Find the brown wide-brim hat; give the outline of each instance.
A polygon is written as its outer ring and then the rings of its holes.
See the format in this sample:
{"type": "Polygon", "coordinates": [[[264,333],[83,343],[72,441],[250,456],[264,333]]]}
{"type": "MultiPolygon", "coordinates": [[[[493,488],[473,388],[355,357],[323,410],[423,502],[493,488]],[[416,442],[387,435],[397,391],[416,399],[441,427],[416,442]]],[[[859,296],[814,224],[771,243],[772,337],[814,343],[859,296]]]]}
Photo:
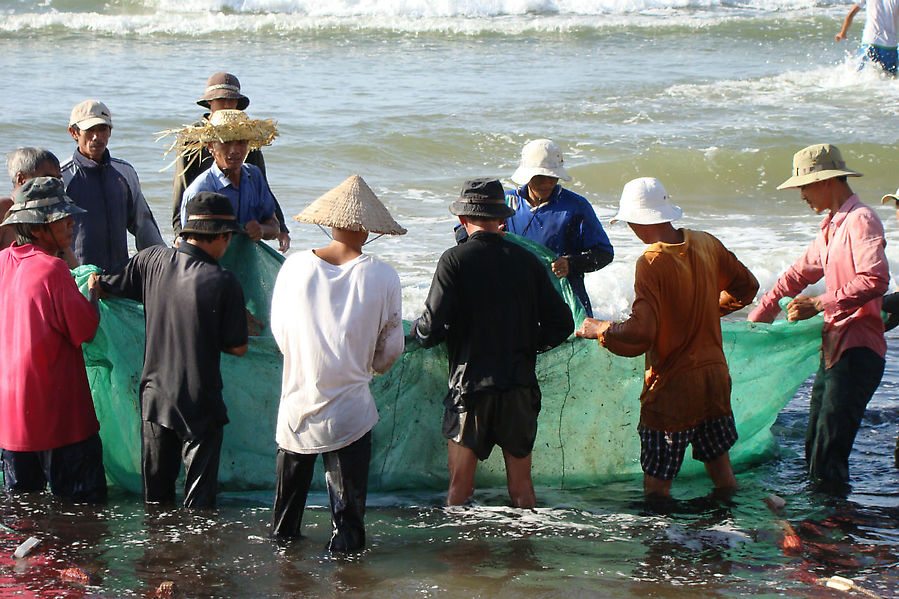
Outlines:
{"type": "Polygon", "coordinates": [[[778,190],[790,188],[797,188],[809,184],[840,176],[861,177],[861,173],[847,168],[838,147],[828,144],[816,144],[807,147],[796,153],[793,158],[793,175],[777,187],[778,190]]]}
{"type": "Polygon", "coordinates": [[[450,205],[449,210],[453,215],[485,218],[492,219],[503,219],[513,216],[516,212],[505,202],[505,193],[501,183],[497,179],[485,178],[479,178],[466,181],[461,190],[459,199],[450,205]]]}
{"type": "Polygon", "coordinates": [[[339,185],[322,195],[295,217],[296,221],[303,222],[352,231],[366,231],[379,234],[398,235],[406,234],[407,230],[397,223],[384,205],[360,176],[352,175],[339,185]]]}
{"type": "Polygon", "coordinates": [[[186,220],[183,224],[180,234],[191,233],[211,234],[238,233],[244,230],[238,222],[229,199],[222,194],[206,191],[201,191],[189,199],[185,208],[186,214],[186,220]]]}
{"type": "Polygon", "coordinates": [[[197,104],[206,108],[210,108],[210,101],[217,99],[238,99],[237,110],[245,110],[249,104],[249,98],[245,96],[241,93],[240,83],[238,79],[235,75],[224,72],[218,72],[209,77],[207,81],[205,93],[196,101],[197,104]]]}

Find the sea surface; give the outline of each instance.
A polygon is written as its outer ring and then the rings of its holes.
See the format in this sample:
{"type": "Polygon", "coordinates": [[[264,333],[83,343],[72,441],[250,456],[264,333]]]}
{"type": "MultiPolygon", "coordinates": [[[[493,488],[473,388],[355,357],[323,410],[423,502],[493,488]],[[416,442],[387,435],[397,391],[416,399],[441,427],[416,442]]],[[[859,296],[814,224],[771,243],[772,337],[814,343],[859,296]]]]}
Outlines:
{"type": "MultiPolygon", "coordinates": [[[[45,146],[64,159],[75,149],[66,129],[70,108],[83,99],[98,98],[110,107],[114,124],[109,150],[134,165],[165,237],[171,240],[171,161],[156,133],[195,121],[203,112],[195,103],[209,75],[223,69],[239,75],[252,117],[277,119],[281,135],[265,153],[270,183],[288,217],[354,172],[363,176],[409,234],[376,240],[366,249],[400,272],[406,318],[420,312],[437,258],[453,241],[448,207],[466,178],[496,175],[508,185],[524,143],[546,136],[561,144],[573,181],[565,185],[589,198],[605,227],[626,181],[638,176],[658,176],[685,214],[681,225],[711,231],[738,255],[767,289],[812,239],[819,220],[795,192],[774,189],[789,176],[792,153],[813,142],[836,143],[850,167],[865,174],[849,182],[883,218],[891,261],[899,265],[899,226],[895,211],[878,200],[899,185],[897,135],[899,83],[854,63],[865,14],[858,15],[847,42],[833,41],[849,4],[830,0],[721,1],[717,0],[125,0],[0,0],[0,154],[23,144],[45,146]]],[[[395,597],[586,596],[630,597],[841,596],[815,582],[840,574],[882,597],[899,597],[899,475],[891,456],[899,422],[899,336],[890,333],[887,371],[865,419],[852,457],[853,491],[843,499],[814,494],[803,476],[803,439],[809,387],[802,388],[774,425],[777,446],[765,463],[737,473],[742,489],[731,499],[712,498],[705,478],[676,480],[672,504],[646,504],[637,479],[566,491],[539,489],[537,511],[511,510],[503,489],[478,490],[473,509],[443,509],[441,494],[372,495],[367,518],[370,546],[361,556],[334,559],[322,550],[330,532],[326,496],[313,496],[306,520],[307,540],[283,547],[266,539],[271,493],[226,494],[217,513],[147,512],[136,498],[115,493],[108,507],[94,512],[43,498],[2,499],[0,519],[15,532],[0,532],[0,596],[145,597],[166,580],[184,597],[385,596],[395,597]],[[29,558],[15,562],[9,554],[29,534],[44,541],[29,558]],[[786,511],[775,516],[761,500],[772,492],[787,499],[786,511]],[[799,551],[783,551],[784,521],[803,541],[799,551]],[[83,568],[87,585],[59,575],[64,568],[83,568]]],[[[624,225],[606,227],[616,252],[614,263],[586,280],[598,318],[624,318],[633,297],[633,264],[642,247],[624,225]]],[[[292,252],[320,246],[328,240],[317,227],[291,222],[292,252]]]]}

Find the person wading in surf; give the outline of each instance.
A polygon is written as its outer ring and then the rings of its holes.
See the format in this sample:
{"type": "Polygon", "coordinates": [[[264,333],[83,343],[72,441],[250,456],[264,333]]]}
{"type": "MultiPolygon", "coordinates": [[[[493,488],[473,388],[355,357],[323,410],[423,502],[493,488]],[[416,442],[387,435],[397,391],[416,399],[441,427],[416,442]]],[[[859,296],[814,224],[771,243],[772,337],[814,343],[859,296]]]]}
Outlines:
{"type": "Polygon", "coordinates": [[[753,322],[771,322],[780,309],[777,301],[784,297],[793,297],[787,308],[787,318],[792,321],[808,319],[823,312],[822,356],[812,389],[806,438],[806,459],[809,474],[827,490],[842,493],[849,482],[849,456],[865,410],[882,377],[886,350],[883,321],[881,315],[882,297],[889,285],[889,265],[886,257],[883,225],[874,211],[860,201],[848,184],[847,177],[860,177],[861,173],[848,169],[837,146],[818,144],[803,148],[793,156],[793,175],[777,189],[797,188],[801,196],[817,214],[828,212],[820,224],[817,236],[804,253],[777,281],[748,316],[753,322]],[[797,295],[823,277],[826,291],[818,296],[797,295]]]}
{"type": "Polygon", "coordinates": [[[644,492],[649,496],[669,497],[672,482],[681,468],[687,445],[692,445],[693,458],[702,461],[717,490],[737,488],[728,452],[738,438],[730,402],[731,380],[722,345],[720,317],[749,305],[758,290],[758,282],[749,270],[713,236],[701,231],[674,228],[670,222],[683,216],[680,208],[670,203],[669,196],[657,179],[645,177],[627,182],[621,196],[619,210],[611,222],[624,221],[647,247],[637,261],[634,286],[635,296],[630,317],[620,324],[587,318],[576,334],[581,337],[594,339],[615,354],[629,357],[645,354],[645,371],[638,431],[641,442],[640,462],[644,473],[644,492]]]}

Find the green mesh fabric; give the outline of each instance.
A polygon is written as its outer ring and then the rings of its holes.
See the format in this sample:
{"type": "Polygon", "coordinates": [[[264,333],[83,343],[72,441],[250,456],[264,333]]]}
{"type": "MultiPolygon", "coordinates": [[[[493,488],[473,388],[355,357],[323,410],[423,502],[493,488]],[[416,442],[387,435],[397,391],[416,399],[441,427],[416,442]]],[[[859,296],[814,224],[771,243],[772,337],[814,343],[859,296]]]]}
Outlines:
{"type": "MultiPolygon", "coordinates": [[[[538,375],[544,399],[533,457],[533,475],[536,486],[571,488],[595,485],[610,479],[640,474],[637,427],[644,358],[619,358],[594,342],[572,337],[559,347],[538,357],[538,375]]],[[[274,431],[281,385],[281,357],[268,328],[269,308],[273,284],[283,258],[268,247],[238,235],[221,262],[241,278],[250,312],[264,322],[261,336],[252,338],[246,357],[222,356],[224,391],[230,422],[225,428],[219,479],[223,490],[272,488],[275,475],[274,431]]],[[[444,346],[426,350],[410,343],[397,363],[386,375],[375,377],[371,386],[382,419],[374,428],[370,483],[371,491],[446,488],[446,442],[441,435],[442,401],[447,391],[448,366],[444,346]]],[[[740,438],[730,455],[736,464],[764,458],[772,447],[770,425],[801,384],[817,367],[822,321],[820,317],[799,323],[752,324],[744,322],[722,323],[725,350],[733,378],[732,400],[740,438]]],[[[110,482],[124,489],[140,493],[140,416],[137,397],[144,347],[143,309],[129,300],[113,299],[101,301],[101,325],[95,340],[83,347],[104,445],[104,459],[110,482]]],[[[478,485],[496,487],[506,485],[501,451],[479,466],[478,485]]],[[[573,310],[578,325],[584,316],[566,281],[552,278],[573,310]]],[[[547,249],[510,234],[508,238],[532,250],[547,266],[554,257],[547,249]]],[[[83,291],[91,266],[76,270],[76,278],[83,291]]],[[[683,473],[702,472],[701,465],[687,458],[683,473]]],[[[324,477],[317,474],[313,483],[321,489],[324,477]]]]}

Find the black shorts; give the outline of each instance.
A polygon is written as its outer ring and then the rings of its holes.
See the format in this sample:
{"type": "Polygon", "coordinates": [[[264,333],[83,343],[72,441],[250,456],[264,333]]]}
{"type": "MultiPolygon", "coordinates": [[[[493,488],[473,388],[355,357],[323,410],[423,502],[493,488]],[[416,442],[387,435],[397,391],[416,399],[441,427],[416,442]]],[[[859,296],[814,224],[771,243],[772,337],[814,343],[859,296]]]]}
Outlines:
{"type": "Polygon", "coordinates": [[[538,387],[518,387],[510,390],[483,392],[461,396],[447,395],[444,401],[445,409],[443,424],[443,436],[473,451],[480,460],[486,460],[496,444],[516,458],[525,458],[532,452],[537,430],[537,417],[541,408],[541,394],[538,387]]]}
{"type": "Polygon", "coordinates": [[[704,421],[695,427],[685,431],[671,432],[652,430],[638,425],[638,431],[641,442],[641,466],[645,474],[663,480],[673,480],[682,466],[687,445],[692,445],[693,458],[704,463],[710,462],[721,456],[733,446],[738,438],[733,414],[704,421]]]}

